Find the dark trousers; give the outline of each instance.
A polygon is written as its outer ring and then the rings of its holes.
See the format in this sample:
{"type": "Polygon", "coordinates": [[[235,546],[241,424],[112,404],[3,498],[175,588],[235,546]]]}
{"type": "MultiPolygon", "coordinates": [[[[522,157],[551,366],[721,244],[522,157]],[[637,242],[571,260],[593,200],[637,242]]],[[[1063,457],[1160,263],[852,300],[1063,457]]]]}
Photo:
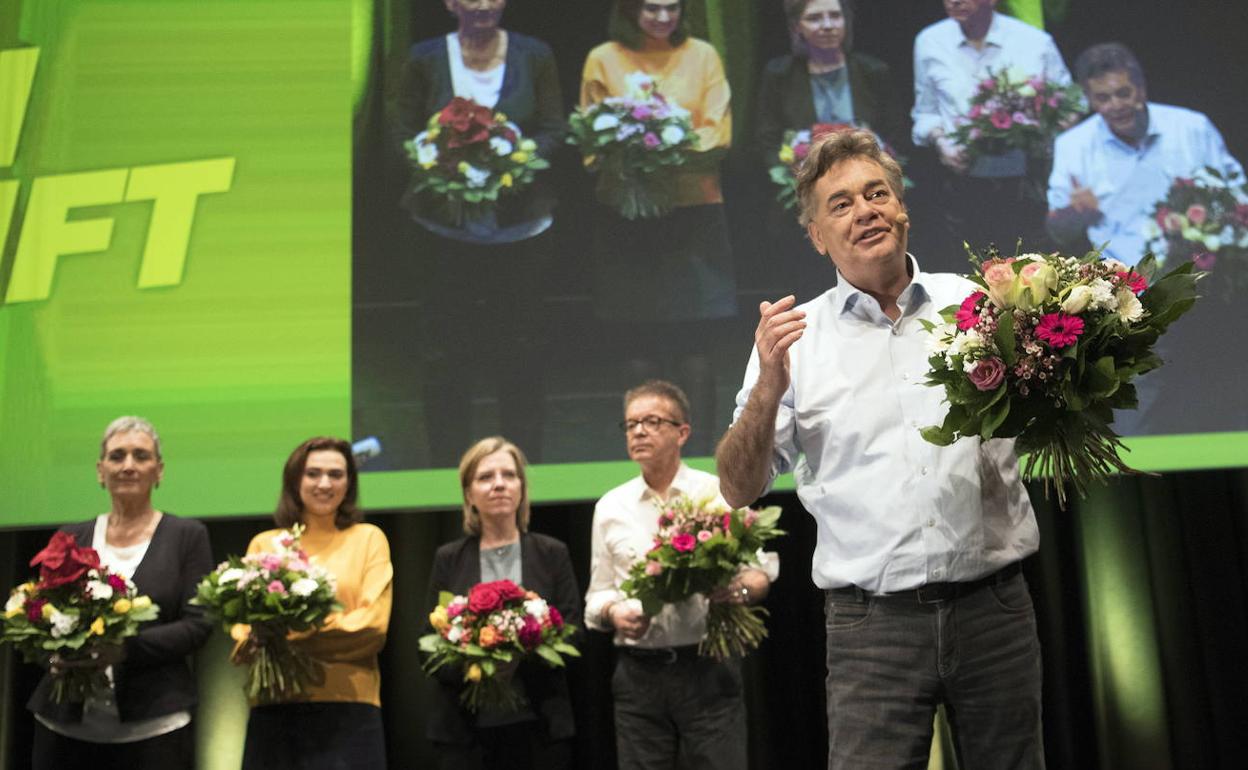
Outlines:
{"type": "Polygon", "coordinates": [[[571,770],[573,758],[572,739],[550,740],[539,721],[528,721],[512,724],[473,730],[474,744],[468,745],[435,743],[435,753],[438,758],[438,767],[444,770],[571,770]]]}
{"type": "Polygon", "coordinates": [[[166,734],[144,740],[119,744],[84,742],[55,733],[36,720],[33,734],[32,767],[36,770],[70,770],[74,768],[89,768],[93,770],[141,770],[145,768],[160,768],[164,770],[193,770],[195,763],[194,724],[189,725],[166,734]]]}
{"type": "Polygon", "coordinates": [[[621,651],[612,680],[619,770],[743,770],[747,767],[746,722],[739,660],[718,663],[706,658],[681,658],[671,663],[634,659],[621,651]]]}
{"type": "Polygon", "coordinates": [[[1041,721],[1041,661],[1033,608],[1024,577],[1020,574],[942,602],[921,603],[911,597],[860,597],[850,588],[826,593],[829,770],[922,770],[927,767],[936,706],[943,702],[953,734],[960,770],[1036,770],[1044,767],[1041,721]]]}
{"type": "Polygon", "coordinates": [[[380,709],[370,704],[356,703],[292,703],[252,707],[248,721],[242,768],[246,770],[386,770],[385,741],[380,709]]]}

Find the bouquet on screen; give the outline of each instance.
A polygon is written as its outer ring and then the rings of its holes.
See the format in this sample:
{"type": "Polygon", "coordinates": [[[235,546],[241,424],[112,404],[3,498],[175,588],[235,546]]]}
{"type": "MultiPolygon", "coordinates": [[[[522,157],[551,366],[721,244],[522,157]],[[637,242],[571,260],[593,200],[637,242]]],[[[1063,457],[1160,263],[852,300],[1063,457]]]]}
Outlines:
{"type": "MultiPolygon", "coordinates": [[[[776,156],[778,162],[769,169],[770,179],[781,189],[775,198],[787,209],[792,210],[798,206],[796,191],[796,180],[797,170],[808,155],[813,143],[824,136],[835,132],[852,130],[860,127],[845,123],[816,123],[808,129],[786,131],[776,156]]],[[[895,152],[893,148],[876,135],[882,149],[900,163],[904,164],[904,159],[895,152]]],[[[909,178],[902,178],[906,190],[914,185],[909,178]]]]}
{"type": "Polygon", "coordinates": [[[966,149],[970,162],[984,155],[998,155],[1010,150],[1022,150],[1032,157],[1045,157],[1051,154],[1052,141],[1057,134],[1085,112],[1081,89],[1075,84],[1062,85],[1039,77],[1024,78],[1005,70],[993,73],[990,69],[987,77],[981,81],[971,99],[969,112],[960,119],[951,137],[966,149]]]}
{"type": "Polygon", "coordinates": [[[1160,278],[1151,253],[1133,269],[1093,251],[1082,257],[1030,254],[1004,259],[992,252],[969,278],[978,287],[959,304],[940,311],[944,324],[923,323],[932,336],[927,385],[943,387],[950,407],[943,424],[922,429],[924,439],[943,446],[965,437],[1017,437],[1019,451],[1026,454],[1023,475],[1054,484],[1059,505],[1065,508],[1065,485],[1070,482],[1082,497],[1089,481],[1131,470],[1118,455],[1122,445],[1111,426],[1114,410],[1136,407],[1135,378],[1162,365],[1153,348],[1167,327],[1195,304],[1198,274],[1189,260],[1160,278]]]}
{"type": "Polygon", "coordinates": [[[607,97],[602,101],[576,110],[569,118],[570,133],[569,141],[581,151],[586,167],[598,174],[597,192],[600,198],[627,219],[659,217],[671,210],[674,191],[672,169],[685,163],[698,146],[698,139],[687,110],[664,97],[656,88],[653,79],[640,71],[628,76],[628,94],[620,97],[607,97]]]}
{"type": "Polygon", "coordinates": [[[565,623],[559,610],[534,592],[525,590],[508,579],[474,585],[466,596],[441,592],[438,604],[428,616],[435,633],[420,637],[420,650],[428,654],[424,667],[430,674],[447,666],[463,671],[464,686],[459,700],[469,711],[476,712],[483,708],[497,710],[514,710],[524,705],[520,693],[510,685],[510,675],[523,660],[539,659],[551,667],[564,667],[564,656],[579,657],[580,653],[569,641],[577,629],[565,623]]]}
{"type": "Polygon", "coordinates": [[[39,577],[13,589],[6,603],[0,641],[11,643],[27,662],[48,666],[53,654],[66,664],[53,678],[51,697],[56,702],[81,702],[91,693],[107,690],[109,683],[104,665],[93,665],[91,661],[116,659],[124,639],[137,634],[141,623],[157,619],[159,609],[148,596],[138,595],[134,583],[102,566],[94,548],[79,547],[73,535],[58,531],[29,564],[40,568],[39,577]]]}
{"type": "MultiPolygon", "coordinates": [[[[760,510],[730,508],[714,498],[694,499],[681,494],[660,506],[657,531],[652,548],[630,568],[629,577],[620,585],[625,594],[640,601],[646,616],[658,615],[664,605],[682,602],[697,594],[706,595],[729,584],[742,568],[759,564],[758,554],[766,542],[783,533],[777,526],[781,511],[777,505],[760,510]]],[[[768,613],[763,607],[712,601],[708,608],[706,636],[700,646],[700,654],[720,660],[733,656],[741,656],[758,647],[767,635],[764,619],[768,613]]]]}
{"type": "Polygon", "coordinates": [[[1248,188],[1241,173],[1225,174],[1206,166],[1189,178],[1179,178],[1174,181],[1166,196],[1155,205],[1149,225],[1148,249],[1165,257],[1169,264],[1189,259],[1201,270],[1210,271],[1219,285],[1220,292],[1228,298],[1238,296],[1248,285],[1248,188]]]}
{"type": "Polygon", "coordinates": [[[248,668],[245,689],[248,697],[263,703],[283,701],[303,694],[309,684],[323,682],[323,667],[289,639],[291,632],[308,632],[318,628],[330,613],[342,609],[336,598],[336,580],[326,569],[314,563],[299,545],[303,527],[297,524],[273,538],[273,551],[230,557],[202,579],[192,603],[205,607],[210,616],[219,621],[239,644],[234,655],[235,662],[245,662],[248,668]]]}
{"type": "Polygon", "coordinates": [[[537,143],[522,136],[519,128],[500,112],[496,113],[469,99],[454,97],[443,109],[429,118],[425,129],[404,145],[410,157],[413,173],[412,193],[435,204],[433,208],[447,225],[458,227],[471,220],[480,220],[492,213],[501,196],[515,193],[531,183],[537,171],[548,168],[549,164],[536,154],[537,143]]]}

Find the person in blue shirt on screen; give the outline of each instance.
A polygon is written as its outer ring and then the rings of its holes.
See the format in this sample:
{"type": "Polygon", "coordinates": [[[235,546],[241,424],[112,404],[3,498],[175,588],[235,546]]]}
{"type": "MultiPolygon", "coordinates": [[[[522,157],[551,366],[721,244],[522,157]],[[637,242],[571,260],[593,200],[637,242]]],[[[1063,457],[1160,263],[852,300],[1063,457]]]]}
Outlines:
{"type": "Polygon", "coordinates": [[[1221,134],[1204,114],[1180,107],[1149,102],[1143,69],[1133,53],[1121,43],[1101,43],[1086,50],[1075,63],[1076,75],[1095,114],[1057,137],[1048,191],[1048,233],[1064,247],[1106,244],[1104,255],[1134,266],[1145,253],[1149,224],[1155,204],[1166,196],[1176,177],[1188,177],[1209,165],[1224,174],[1242,175],[1242,165],[1228,153],[1221,134]]]}

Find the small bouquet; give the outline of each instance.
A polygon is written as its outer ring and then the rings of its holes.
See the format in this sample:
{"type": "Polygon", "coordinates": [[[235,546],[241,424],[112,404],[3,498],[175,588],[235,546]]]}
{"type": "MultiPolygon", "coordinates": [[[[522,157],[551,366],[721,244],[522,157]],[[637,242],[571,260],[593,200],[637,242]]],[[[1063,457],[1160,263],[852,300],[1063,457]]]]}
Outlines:
{"type": "Polygon", "coordinates": [[[989,76],[980,82],[972,98],[969,113],[960,118],[951,138],[967,149],[968,157],[973,162],[980,156],[1001,154],[1009,150],[1018,149],[1033,157],[1047,157],[1051,152],[1053,138],[1085,111],[1081,89],[1075,84],[1062,85],[1037,77],[1025,78],[1013,75],[1007,70],[994,73],[989,69],[989,76]]]}
{"type": "Polygon", "coordinates": [[[1225,174],[1211,167],[1204,167],[1189,178],[1177,178],[1164,198],[1155,205],[1149,227],[1147,247],[1167,260],[1191,260],[1199,270],[1211,271],[1226,298],[1238,296],[1248,285],[1248,188],[1242,175],[1236,172],[1225,174]]]}
{"type": "Polygon", "coordinates": [[[602,101],[576,110],[569,118],[570,132],[569,143],[576,145],[582,154],[586,166],[599,174],[597,191],[601,200],[616,208],[624,218],[630,219],[659,217],[671,210],[674,189],[670,169],[685,163],[699,143],[688,111],[667,99],[656,89],[654,81],[641,71],[628,76],[628,94],[621,97],[608,97],[602,101]]]}
{"type": "Polygon", "coordinates": [[[119,648],[124,639],[137,634],[141,623],[157,619],[159,608],[146,596],[137,594],[133,582],[101,566],[98,554],[93,548],[79,546],[73,535],[58,531],[29,564],[40,567],[39,578],[14,588],[6,604],[0,641],[12,643],[27,662],[47,665],[53,654],[69,664],[53,678],[51,697],[57,703],[83,701],[89,693],[108,690],[109,683],[104,665],[73,665],[100,659],[116,659],[103,651],[109,647],[119,648]]]}
{"type": "MultiPolygon", "coordinates": [[[[816,123],[808,129],[786,131],[776,157],[779,162],[768,169],[772,182],[781,188],[775,199],[790,211],[798,206],[796,191],[796,178],[797,170],[808,155],[812,144],[825,135],[841,131],[853,130],[856,126],[846,123],[816,123]]],[[[877,139],[882,149],[900,163],[904,164],[904,159],[895,152],[893,148],[877,135],[877,139]]],[[[903,178],[904,188],[909,189],[914,185],[909,178],[903,178]]]]}
{"type": "MultiPolygon", "coordinates": [[[[681,494],[661,506],[654,544],[642,560],[633,565],[621,588],[628,596],[639,599],[646,616],[658,615],[664,605],[681,602],[696,594],[708,595],[717,588],[729,585],[742,566],[758,564],[758,553],[766,542],[783,533],[777,526],[781,509],[775,505],[758,511],[744,508],[734,510],[712,498],[695,500],[681,494]]],[[[763,607],[712,602],[708,609],[706,634],[698,652],[718,660],[743,655],[756,648],[767,635],[763,619],[768,614],[763,607]]]]}
{"type": "Polygon", "coordinates": [[[266,703],[288,700],[304,693],[307,684],[323,682],[324,673],[320,664],[290,642],[288,634],[317,629],[330,613],[342,609],[336,598],[336,580],[328,571],[312,562],[299,543],[303,527],[298,524],[273,538],[273,551],[229,558],[203,579],[192,602],[205,608],[239,642],[248,666],[246,689],[248,697],[266,703]]]}
{"type": "Polygon", "coordinates": [[[495,113],[469,99],[455,97],[440,111],[429,118],[426,129],[405,144],[413,167],[412,193],[435,202],[441,218],[450,226],[459,227],[467,221],[481,220],[491,213],[502,195],[517,192],[532,182],[537,171],[549,168],[548,162],[537,155],[535,142],[522,136],[519,128],[501,112],[495,113]]]}
{"type": "Polygon", "coordinates": [[[580,653],[569,641],[577,629],[565,623],[560,612],[534,592],[525,590],[508,580],[476,584],[465,597],[443,592],[429,618],[435,633],[423,636],[419,641],[421,651],[429,654],[423,668],[430,673],[449,665],[462,668],[465,685],[460,700],[469,711],[476,712],[483,708],[514,710],[524,705],[519,693],[511,687],[503,672],[513,670],[522,660],[536,656],[552,667],[564,667],[564,656],[579,657],[580,653]]]}
{"type": "Polygon", "coordinates": [[[1065,483],[1071,483],[1082,497],[1088,481],[1131,470],[1118,455],[1122,445],[1111,426],[1114,409],[1134,408],[1137,403],[1133,379],[1163,363],[1152,349],[1162,332],[1195,303],[1197,274],[1189,261],[1156,280],[1156,261],[1150,253],[1134,269],[1093,251],[1082,257],[1030,254],[1004,259],[992,252],[969,279],[979,287],[959,305],[940,311],[944,324],[923,323],[932,336],[927,385],[943,387],[950,407],[943,424],[922,429],[924,439],[945,446],[962,437],[1017,437],[1019,451],[1025,453],[1024,476],[1044,478],[1046,495],[1052,480],[1060,507],[1065,508],[1065,483]]]}

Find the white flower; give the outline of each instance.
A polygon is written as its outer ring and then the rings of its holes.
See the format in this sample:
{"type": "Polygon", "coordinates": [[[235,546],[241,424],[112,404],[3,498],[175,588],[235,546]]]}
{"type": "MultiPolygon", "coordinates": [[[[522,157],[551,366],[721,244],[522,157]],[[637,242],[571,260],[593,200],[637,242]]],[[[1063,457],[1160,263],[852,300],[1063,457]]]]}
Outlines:
{"type": "Polygon", "coordinates": [[[428,167],[433,165],[437,160],[439,155],[437,146],[435,144],[422,142],[418,139],[416,147],[417,151],[417,162],[423,167],[428,167]]]}
{"type": "Polygon", "coordinates": [[[5,608],[6,613],[12,612],[23,607],[26,601],[26,594],[21,591],[16,591],[10,595],[10,596],[6,603],[5,608]]]}
{"type": "Polygon", "coordinates": [[[1222,246],[1222,239],[1217,235],[1208,235],[1203,238],[1203,244],[1209,251],[1214,252],[1218,251],[1222,246]]]}
{"type": "Polygon", "coordinates": [[[548,608],[547,601],[540,599],[526,600],[524,604],[525,613],[540,619],[544,616],[548,608]]]}
{"type": "Polygon", "coordinates": [[[677,125],[669,125],[662,129],[660,136],[663,141],[666,145],[673,146],[681,142],[684,138],[686,134],[685,130],[681,127],[677,125]]]}
{"type": "Polygon", "coordinates": [[[949,323],[938,325],[932,329],[926,342],[927,348],[930,354],[943,354],[950,346],[951,338],[956,334],[957,330],[956,325],[949,323]]]}
{"type": "Polygon", "coordinates": [[[972,328],[962,332],[953,336],[946,355],[951,361],[953,356],[965,355],[971,351],[982,347],[983,341],[978,331],[972,328]]]}
{"type": "Polygon", "coordinates": [[[1100,278],[1096,278],[1088,285],[1092,293],[1092,298],[1091,307],[1095,310],[1117,310],[1117,302],[1114,292],[1114,287],[1107,281],[1100,278]]]}
{"type": "Polygon", "coordinates": [[[51,635],[55,638],[60,638],[72,633],[78,622],[77,616],[62,613],[58,610],[53,609],[49,620],[51,624],[51,635]]]}
{"type": "Polygon", "coordinates": [[[92,580],[87,583],[87,589],[92,599],[105,600],[112,598],[114,592],[112,587],[108,584],[104,582],[96,580],[92,580]]]}
{"type": "Polygon", "coordinates": [[[238,578],[237,584],[237,588],[241,589],[260,578],[260,571],[255,569],[249,569],[243,571],[242,575],[238,578]]]}
{"type": "Polygon", "coordinates": [[[625,77],[626,92],[629,97],[636,99],[648,99],[654,90],[655,86],[653,78],[641,71],[634,71],[625,77]]]}
{"type": "MultiPolygon", "coordinates": [[[[1109,269],[1115,272],[1124,272],[1128,271],[1128,266],[1119,260],[1110,258],[1104,260],[1104,265],[1109,269]]],[[[1155,225],[1155,221],[1150,219],[1149,221],[1155,225]]]]}
{"type": "Polygon", "coordinates": [[[1078,314],[1083,312],[1091,303],[1093,299],[1093,291],[1088,285],[1077,285],[1071,290],[1066,299],[1062,302],[1061,307],[1062,311],[1071,314],[1078,314]]]}
{"type": "Polygon", "coordinates": [[[632,123],[620,125],[616,132],[616,137],[617,141],[622,141],[634,135],[644,132],[644,126],[640,124],[632,123]]]}
{"type": "Polygon", "coordinates": [[[605,131],[617,127],[620,123],[619,119],[615,115],[608,113],[604,113],[593,119],[592,128],[596,131],[605,131]]]}
{"type": "Polygon", "coordinates": [[[304,597],[308,596],[316,590],[318,586],[318,582],[316,580],[306,577],[295,580],[290,587],[290,592],[298,596],[304,597]]]}
{"type": "Polygon", "coordinates": [[[1018,95],[1025,98],[1030,98],[1036,96],[1036,91],[1034,87],[1028,83],[1019,87],[1017,91],[1018,95]]]}
{"type": "Polygon", "coordinates": [[[1128,323],[1137,321],[1143,316],[1144,310],[1138,298],[1128,287],[1123,286],[1118,289],[1117,294],[1118,305],[1117,308],[1117,314],[1121,320],[1128,323]]]}
{"type": "Polygon", "coordinates": [[[502,157],[508,156],[513,152],[514,148],[512,143],[506,139],[500,136],[495,136],[490,138],[490,146],[497,156],[502,157]]]}
{"type": "Polygon", "coordinates": [[[233,568],[229,568],[222,572],[218,580],[219,585],[228,583],[238,581],[246,574],[244,570],[240,568],[235,567],[233,568]]]}
{"type": "Polygon", "coordinates": [[[1044,255],[1036,253],[1028,253],[1019,256],[1017,261],[1034,261],[1043,262],[1048,261],[1044,255]]]}
{"type": "Polygon", "coordinates": [[[453,644],[458,643],[463,635],[463,629],[459,626],[452,626],[447,633],[447,640],[453,644]]]}
{"type": "Polygon", "coordinates": [[[479,169],[472,165],[465,163],[462,167],[463,174],[467,182],[468,187],[473,188],[478,188],[483,187],[489,182],[490,174],[488,170],[479,169]]]}

